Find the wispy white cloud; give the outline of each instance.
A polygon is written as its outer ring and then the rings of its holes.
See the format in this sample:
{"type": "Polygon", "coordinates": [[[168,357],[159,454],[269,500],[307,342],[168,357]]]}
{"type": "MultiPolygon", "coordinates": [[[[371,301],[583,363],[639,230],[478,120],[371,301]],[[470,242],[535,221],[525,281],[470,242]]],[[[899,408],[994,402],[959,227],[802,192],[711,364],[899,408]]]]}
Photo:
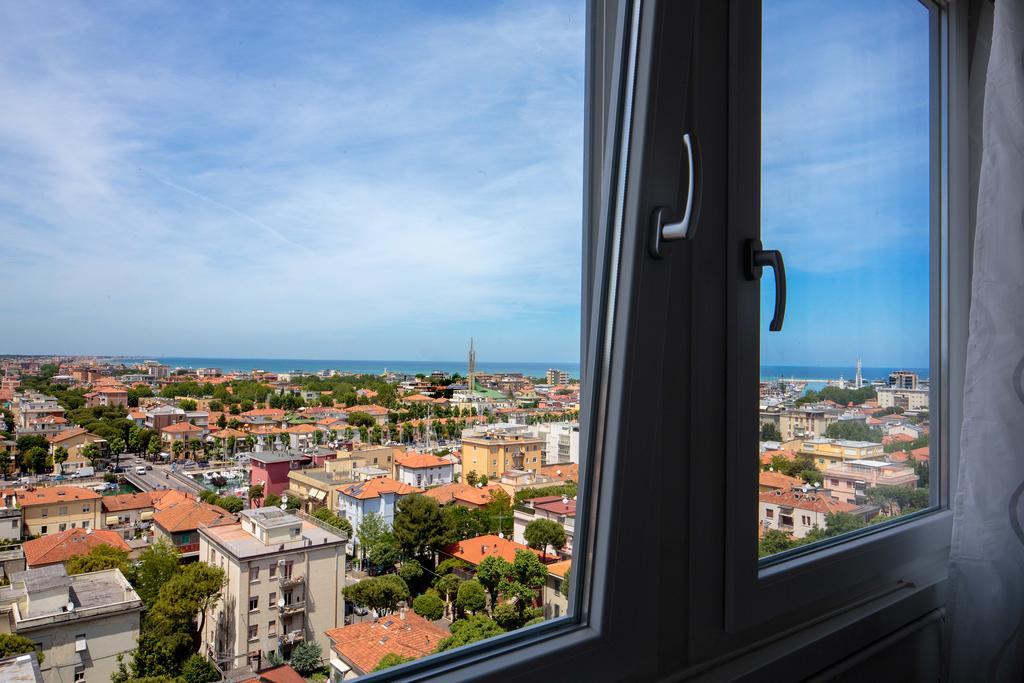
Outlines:
{"type": "Polygon", "coordinates": [[[8,351],[41,350],[346,357],[458,355],[469,332],[482,339],[494,358],[572,358],[577,354],[582,147],[583,3],[520,3],[447,12],[412,4],[368,9],[357,3],[305,5],[279,17],[282,7],[183,9],[181,5],[12,7],[0,9],[0,159],[0,226],[9,247],[0,257],[0,287],[19,293],[0,303],[0,314],[20,320],[16,331],[2,341],[8,351]]]}

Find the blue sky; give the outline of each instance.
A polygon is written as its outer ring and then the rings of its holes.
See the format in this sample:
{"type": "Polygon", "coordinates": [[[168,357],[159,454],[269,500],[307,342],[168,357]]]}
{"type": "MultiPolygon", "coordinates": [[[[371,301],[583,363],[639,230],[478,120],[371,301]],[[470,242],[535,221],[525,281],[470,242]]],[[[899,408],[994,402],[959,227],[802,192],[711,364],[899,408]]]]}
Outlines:
{"type": "Polygon", "coordinates": [[[335,358],[448,358],[461,356],[473,335],[483,360],[574,360],[578,358],[584,43],[584,2],[537,2],[75,3],[4,3],[0,9],[0,253],[0,317],[13,322],[0,337],[0,353],[98,353],[335,358]]]}
{"type": "MultiPolygon", "coordinates": [[[[0,318],[11,322],[0,336],[0,353],[96,353],[189,356],[442,359],[460,357],[474,335],[481,359],[556,361],[578,358],[582,151],[584,2],[243,2],[5,3],[0,6],[0,103],[0,318]]],[[[927,365],[927,13],[915,0],[867,0],[855,3],[768,0],[765,5],[763,242],[785,252],[790,290],[785,332],[767,334],[773,285],[764,280],[762,354],[764,364],[879,365],[927,365]]]]}
{"type": "Polygon", "coordinates": [[[928,13],[917,0],[859,0],[853,3],[816,0],[765,0],[763,53],[762,238],[765,248],[783,251],[788,277],[787,317],[782,333],[767,333],[775,293],[769,270],[762,282],[762,358],[764,364],[853,366],[859,357],[866,366],[928,367],[928,167],[928,13]]]}

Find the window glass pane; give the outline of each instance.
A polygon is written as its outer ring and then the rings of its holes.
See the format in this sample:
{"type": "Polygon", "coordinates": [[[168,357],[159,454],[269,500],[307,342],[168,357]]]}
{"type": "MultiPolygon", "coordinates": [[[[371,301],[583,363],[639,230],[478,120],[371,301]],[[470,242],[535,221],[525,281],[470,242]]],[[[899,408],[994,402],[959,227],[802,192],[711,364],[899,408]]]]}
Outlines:
{"type": "MultiPolygon", "coordinates": [[[[183,557],[230,577],[204,627],[199,651],[226,672],[259,653],[264,664],[315,639],[338,679],[372,671],[387,641],[405,659],[572,614],[569,595],[580,459],[579,378],[583,160],[585,4],[583,0],[490,2],[332,1],[302,3],[12,4],[0,24],[0,285],[5,326],[0,342],[4,439],[23,435],[38,418],[53,432],[83,428],[63,456],[65,468],[95,467],[98,476],[61,482],[107,494],[166,488],[201,494],[201,502],[168,494],[140,516],[137,534],[169,541],[183,557]]],[[[56,466],[42,435],[32,459],[16,452],[11,469],[56,466]]],[[[78,505],[53,522],[88,525],[78,505]]]]}
{"type": "Polygon", "coordinates": [[[929,506],[931,338],[931,252],[934,238],[931,225],[930,15],[926,7],[915,0],[875,0],[855,3],[808,0],[764,0],[763,5],[762,141],[762,243],[765,250],[781,250],[788,284],[783,331],[767,331],[775,309],[776,289],[771,270],[765,267],[761,283],[761,355],[758,535],[762,557],[893,518],[929,506]]]}

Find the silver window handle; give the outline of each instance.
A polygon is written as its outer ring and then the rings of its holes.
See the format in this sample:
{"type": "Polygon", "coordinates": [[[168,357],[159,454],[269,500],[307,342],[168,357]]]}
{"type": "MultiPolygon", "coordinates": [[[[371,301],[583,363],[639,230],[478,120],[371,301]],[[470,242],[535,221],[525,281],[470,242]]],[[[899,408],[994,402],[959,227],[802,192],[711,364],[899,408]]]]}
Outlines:
{"type": "Polygon", "coordinates": [[[685,133],[682,138],[687,153],[688,169],[688,184],[685,210],[681,219],[677,221],[670,221],[670,208],[664,206],[656,207],[652,217],[652,231],[651,254],[657,258],[662,258],[662,242],[681,239],[692,239],[695,234],[699,216],[701,191],[699,147],[695,137],[690,133],[685,133]]]}

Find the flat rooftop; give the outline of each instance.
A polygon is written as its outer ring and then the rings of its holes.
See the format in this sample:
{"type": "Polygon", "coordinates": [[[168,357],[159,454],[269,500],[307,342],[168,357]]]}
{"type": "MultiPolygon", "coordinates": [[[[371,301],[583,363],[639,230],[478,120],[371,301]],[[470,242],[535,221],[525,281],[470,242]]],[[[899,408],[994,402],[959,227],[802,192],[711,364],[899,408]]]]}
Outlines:
{"type": "Polygon", "coordinates": [[[251,461],[255,461],[270,464],[284,462],[290,462],[300,460],[311,460],[312,456],[309,454],[296,451],[269,451],[267,452],[256,452],[248,454],[251,461]]]}
{"type": "Polygon", "coordinates": [[[240,523],[213,527],[200,528],[200,533],[207,536],[223,547],[235,558],[244,559],[274,553],[295,551],[316,546],[326,546],[346,543],[348,539],[341,535],[330,532],[302,519],[302,524],[300,537],[291,541],[266,544],[243,529],[240,523]]]}

